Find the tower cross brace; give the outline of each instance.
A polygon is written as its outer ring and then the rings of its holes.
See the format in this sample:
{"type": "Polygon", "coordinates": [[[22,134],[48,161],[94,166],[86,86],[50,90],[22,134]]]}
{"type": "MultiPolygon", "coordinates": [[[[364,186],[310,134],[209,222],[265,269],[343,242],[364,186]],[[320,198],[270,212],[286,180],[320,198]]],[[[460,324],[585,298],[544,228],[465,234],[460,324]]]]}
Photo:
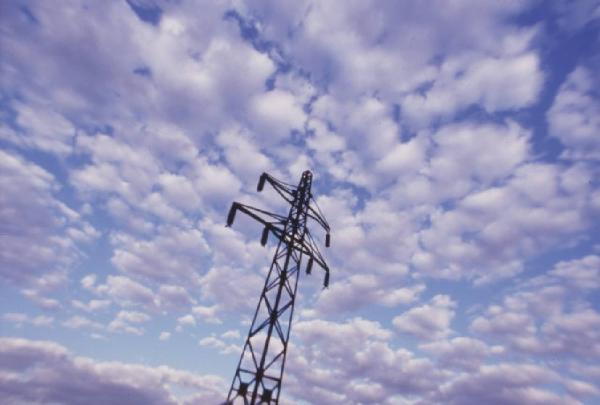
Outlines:
{"type": "Polygon", "coordinates": [[[299,274],[304,256],[309,259],[305,270],[309,275],[315,262],[325,271],[324,288],[329,285],[329,270],[307,226],[307,221],[310,217],[326,231],[325,244],[329,248],[330,238],[330,228],[311,194],[312,173],[308,170],[303,173],[299,184],[295,187],[278,180],[266,173],[261,174],[257,188],[259,192],[263,190],[265,183],[269,183],[281,197],[291,205],[286,217],[236,202],[232,204],[227,220],[227,226],[231,226],[237,211],[241,211],[264,225],[260,244],[266,245],[270,233],[279,241],[267,275],[228,395],[226,404],[233,405],[278,404],[279,400],[290,334],[299,274]]]}

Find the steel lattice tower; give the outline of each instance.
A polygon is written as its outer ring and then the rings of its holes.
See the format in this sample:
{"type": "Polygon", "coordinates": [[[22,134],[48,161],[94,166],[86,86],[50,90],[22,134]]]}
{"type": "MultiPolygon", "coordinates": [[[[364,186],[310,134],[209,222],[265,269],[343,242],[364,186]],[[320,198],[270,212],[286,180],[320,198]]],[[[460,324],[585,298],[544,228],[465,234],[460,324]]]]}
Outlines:
{"type": "Polygon", "coordinates": [[[270,233],[279,240],[254,316],[228,395],[226,404],[278,404],[290,334],[299,274],[304,255],[309,259],[305,270],[309,275],[315,262],[325,271],[324,288],[329,285],[329,270],[307,226],[308,217],[314,220],[326,231],[325,245],[329,248],[330,236],[330,228],[311,195],[312,173],[307,170],[303,174],[297,187],[284,183],[265,173],[261,175],[257,189],[260,193],[267,181],[291,206],[287,217],[282,216],[236,202],[232,204],[227,220],[227,226],[231,226],[237,211],[241,211],[264,225],[261,242],[264,247],[270,233]]]}

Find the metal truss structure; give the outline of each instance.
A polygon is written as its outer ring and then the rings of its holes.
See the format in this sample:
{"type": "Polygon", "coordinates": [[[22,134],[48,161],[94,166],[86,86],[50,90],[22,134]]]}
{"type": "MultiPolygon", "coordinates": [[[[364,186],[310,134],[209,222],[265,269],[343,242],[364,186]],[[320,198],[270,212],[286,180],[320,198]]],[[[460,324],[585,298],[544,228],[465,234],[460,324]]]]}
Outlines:
{"type": "Polygon", "coordinates": [[[300,270],[304,255],[308,258],[306,273],[310,274],[315,263],[325,271],[324,288],[329,285],[329,269],[307,226],[307,219],[312,219],[326,231],[325,244],[328,248],[330,243],[330,228],[311,194],[312,173],[308,170],[303,173],[299,184],[295,187],[278,180],[265,172],[261,176],[256,190],[262,191],[266,183],[272,186],[279,195],[291,205],[289,212],[286,217],[236,202],[233,203],[227,218],[227,226],[231,226],[238,210],[264,225],[260,244],[266,245],[269,233],[277,237],[278,243],[254,316],[225,404],[230,405],[278,404],[280,395],[300,270]]]}

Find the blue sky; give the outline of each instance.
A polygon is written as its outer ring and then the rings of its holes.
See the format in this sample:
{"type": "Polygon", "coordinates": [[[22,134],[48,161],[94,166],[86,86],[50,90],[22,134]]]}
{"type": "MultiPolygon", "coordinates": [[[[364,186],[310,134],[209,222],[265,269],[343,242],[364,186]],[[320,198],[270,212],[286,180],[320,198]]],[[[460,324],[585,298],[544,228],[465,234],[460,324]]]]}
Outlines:
{"type": "Polygon", "coordinates": [[[0,185],[0,395],[10,404],[66,403],[210,404],[225,399],[274,246],[260,246],[260,226],[241,218],[232,229],[224,226],[231,201],[240,201],[284,213],[285,207],[274,192],[255,193],[257,179],[263,171],[294,184],[306,168],[314,171],[313,191],[332,228],[332,247],[325,252],[332,271],[330,289],[321,290],[322,275],[302,276],[282,394],[284,404],[591,404],[600,402],[600,176],[600,77],[600,3],[596,1],[383,1],[373,2],[181,1],[34,2],[11,0],[0,5],[0,185]]]}

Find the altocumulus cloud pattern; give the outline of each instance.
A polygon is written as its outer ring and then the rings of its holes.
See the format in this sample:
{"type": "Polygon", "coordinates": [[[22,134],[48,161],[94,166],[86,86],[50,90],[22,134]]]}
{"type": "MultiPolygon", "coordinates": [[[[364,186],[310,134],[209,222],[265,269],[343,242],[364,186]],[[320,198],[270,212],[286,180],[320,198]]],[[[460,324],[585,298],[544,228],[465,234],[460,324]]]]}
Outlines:
{"type": "Polygon", "coordinates": [[[226,397],[275,245],[260,246],[260,229],[242,217],[233,229],[223,226],[232,200],[286,214],[275,192],[255,193],[256,181],[263,171],[293,184],[307,168],[314,173],[313,191],[332,228],[332,247],[325,253],[332,272],[330,288],[321,290],[321,277],[301,277],[281,397],[281,404],[600,404],[600,76],[600,4],[596,0],[433,1],[116,1],[7,1],[0,2],[0,397],[5,404],[218,404],[226,397]]]}

